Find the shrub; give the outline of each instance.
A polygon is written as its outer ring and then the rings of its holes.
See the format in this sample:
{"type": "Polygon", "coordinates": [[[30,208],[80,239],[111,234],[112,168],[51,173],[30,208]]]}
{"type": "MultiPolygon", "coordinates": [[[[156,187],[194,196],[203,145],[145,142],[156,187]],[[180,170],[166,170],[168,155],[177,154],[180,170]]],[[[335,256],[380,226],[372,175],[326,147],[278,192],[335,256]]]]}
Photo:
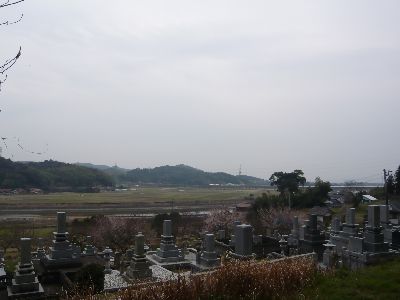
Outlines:
{"type": "Polygon", "coordinates": [[[88,264],[80,269],[77,273],[75,277],[75,282],[79,290],[80,289],[86,289],[91,286],[93,291],[95,293],[101,292],[104,288],[104,269],[102,265],[96,264],[88,264]]]}

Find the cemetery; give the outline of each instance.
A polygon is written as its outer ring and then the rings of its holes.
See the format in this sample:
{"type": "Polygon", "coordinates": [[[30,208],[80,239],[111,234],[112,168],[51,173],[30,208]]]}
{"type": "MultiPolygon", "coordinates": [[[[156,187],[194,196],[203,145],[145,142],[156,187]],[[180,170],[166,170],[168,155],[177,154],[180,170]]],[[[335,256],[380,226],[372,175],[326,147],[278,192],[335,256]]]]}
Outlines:
{"type": "Polygon", "coordinates": [[[134,238],[135,244],[123,253],[104,245],[101,249],[94,246],[92,237],[87,236],[83,247],[71,242],[68,231],[67,212],[57,212],[57,224],[51,244],[46,247],[41,239],[37,242],[38,248],[32,252],[32,239],[28,237],[20,239],[20,257],[12,278],[7,278],[4,268],[3,252],[0,252],[0,299],[43,299],[47,297],[59,298],[65,296],[65,291],[73,290],[77,285],[76,281],[81,271],[91,265],[101,266],[101,276],[104,283],[101,289],[105,292],[121,292],[144,282],[151,284],[173,281],[183,277],[187,279],[208,276],[231,265],[262,263],[266,261],[271,263],[292,260],[311,259],[316,267],[322,270],[345,267],[353,271],[371,265],[378,265],[394,259],[400,256],[399,248],[400,226],[391,222],[386,205],[369,205],[367,220],[362,224],[356,224],[355,208],[347,208],[344,223],[337,216],[332,219],[330,226],[324,227],[319,221],[316,214],[309,215],[307,220],[300,220],[295,216],[292,221],[292,229],[288,235],[275,230],[272,234],[261,235],[256,233],[253,227],[235,220],[229,232],[223,229],[213,232],[198,233],[202,240],[200,248],[178,247],[172,228],[173,224],[171,220],[163,220],[160,244],[154,251],[146,243],[146,235],[138,231],[134,238]]]}

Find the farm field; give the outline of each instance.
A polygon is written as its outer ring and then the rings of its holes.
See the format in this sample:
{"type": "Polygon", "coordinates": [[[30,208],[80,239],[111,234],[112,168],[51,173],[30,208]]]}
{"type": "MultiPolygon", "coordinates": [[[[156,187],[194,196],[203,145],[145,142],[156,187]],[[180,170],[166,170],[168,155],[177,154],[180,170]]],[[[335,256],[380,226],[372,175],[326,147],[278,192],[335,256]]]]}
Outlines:
{"type": "Polygon", "coordinates": [[[220,189],[198,188],[151,188],[145,187],[127,191],[113,192],[87,193],[55,193],[39,195],[22,195],[0,196],[0,204],[9,205],[28,205],[33,204],[37,205],[46,204],[98,204],[135,203],[140,202],[153,203],[169,201],[179,202],[214,201],[229,201],[242,200],[251,194],[257,196],[264,192],[273,192],[273,190],[263,189],[220,189]]]}

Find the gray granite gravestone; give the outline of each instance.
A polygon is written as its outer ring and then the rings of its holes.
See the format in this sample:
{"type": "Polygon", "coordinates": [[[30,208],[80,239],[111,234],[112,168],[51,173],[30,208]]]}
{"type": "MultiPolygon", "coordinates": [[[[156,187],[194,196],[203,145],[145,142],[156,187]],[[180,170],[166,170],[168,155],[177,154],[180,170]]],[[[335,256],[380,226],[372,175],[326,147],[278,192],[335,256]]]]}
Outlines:
{"type": "Polygon", "coordinates": [[[200,264],[205,266],[208,267],[213,267],[219,265],[220,262],[217,256],[217,254],[215,250],[215,243],[214,234],[206,234],[204,238],[204,241],[205,249],[202,253],[200,257],[200,264]]]}
{"type": "Polygon", "coordinates": [[[50,248],[50,254],[45,257],[42,261],[46,267],[51,268],[55,268],[72,267],[77,266],[81,264],[80,257],[80,249],[78,252],[78,248],[73,246],[67,239],[68,235],[66,228],[66,212],[57,212],[57,232],[53,232],[54,238],[52,245],[50,248]]]}
{"type": "Polygon", "coordinates": [[[21,238],[21,250],[20,254],[21,260],[17,267],[12,281],[12,285],[8,287],[8,299],[41,299],[44,295],[44,291],[36,276],[31,259],[31,238],[21,238]]]}
{"type": "Polygon", "coordinates": [[[253,229],[251,225],[243,224],[236,226],[235,239],[235,249],[234,256],[240,258],[247,258],[252,256],[252,241],[253,229]]]}
{"type": "Polygon", "coordinates": [[[127,276],[132,279],[151,277],[152,273],[151,269],[149,267],[150,265],[145,256],[145,251],[144,247],[145,241],[144,236],[140,231],[135,237],[135,250],[130,265],[127,270],[126,273],[127,276]]]}
{"type": "Polygon", "coordinates": [[[365,241],[365,250],[372,253],[387,252],[389,247],[388,243],[384,241],[384,237],[381,226],[380,221],[380,209],[379,205],[368,205],[368,224],[364,233],[365,241]]]}
{"type": "Polygon", "coordinates": [[[161,237],[160,248],[157,249],[156,253],[152,256],[154,260],[161,263],[168,262],[175,262],[184,260],[184,256],[181,250],[175,245],[174,238],[172,234],[172,225],[171,220],[164,220],[163,227],[163,233],[161,237]]]}

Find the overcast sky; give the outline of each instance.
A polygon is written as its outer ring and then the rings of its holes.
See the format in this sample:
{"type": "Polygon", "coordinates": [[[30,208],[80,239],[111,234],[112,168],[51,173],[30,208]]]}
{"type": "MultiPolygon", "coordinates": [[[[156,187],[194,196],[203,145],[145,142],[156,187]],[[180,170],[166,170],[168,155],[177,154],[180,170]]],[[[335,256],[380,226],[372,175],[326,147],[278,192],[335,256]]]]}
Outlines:
{"type": "Polygon", "coordinates": [[[275,171],[302,169],[309,180],[319,176],[323,179],[334,181],[350,179],[381,182],[383,168],[395,169],[400,163],[400,98],[400,1],[335,0],[329,1],[235,1],[231,0],[173,1],[28,0],[18,5],[0,9],[0,21],[18,19],[23,12],[23,21],[11,26],[0,26],[0,62],[14,55],[21,44],[23,54],[10,72],[0,94],[0,136],[8,138],[8,149],[3,145],[3,156],[19,160],[38,160],[51,159],[68,162],[87,162],[122,166],[128,168],[186,164],[208,171],[224,171],[235,174],[241,164],[243,173],[265,178],[275,171]],[[28,151],[47,152],[41,156],[28,151]],[[17,138],[26,151],[19,148],[17,138]]]}

